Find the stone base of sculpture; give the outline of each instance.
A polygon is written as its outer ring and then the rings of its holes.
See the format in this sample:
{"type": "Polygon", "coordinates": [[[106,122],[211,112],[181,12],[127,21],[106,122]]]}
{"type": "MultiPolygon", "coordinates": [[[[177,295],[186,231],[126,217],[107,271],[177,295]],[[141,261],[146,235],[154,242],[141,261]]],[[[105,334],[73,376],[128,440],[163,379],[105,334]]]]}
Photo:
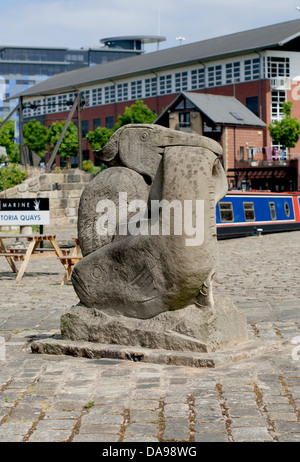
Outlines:
{"type": "Polygon", "coordinates": [[[63,339],[76,340],[109,344],[125,345],[145,348],[209,353],[229,348],[247,340],[247,325],[245,315],[233,305],[232,301],[223,297],[215,297],[215,305],[213,310],[207,307],[200,307],[192,305],[177,311],[167,311],[149,319],[140,319],[123,316],[112,316],[98,309],[89,308],[81,305],[74,306],[61,317],[61,334],[63,339]]]}

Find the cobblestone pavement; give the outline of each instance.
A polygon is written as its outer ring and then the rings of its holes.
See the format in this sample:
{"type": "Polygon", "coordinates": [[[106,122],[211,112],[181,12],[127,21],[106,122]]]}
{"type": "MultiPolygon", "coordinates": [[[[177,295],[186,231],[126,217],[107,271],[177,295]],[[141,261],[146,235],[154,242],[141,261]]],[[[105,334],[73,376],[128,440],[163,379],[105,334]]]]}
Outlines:
{"type": "MultiPolygon", "coordinates": [[[[247,314],[250,339],[286,341],[286,345],[253,358],[213,369],[172,366],[107,359],[93,359],[31,354],[30,343],[37,338],[46,338],[59,332],[59,323],[62,312],[78,301],[71,284],[59,286],[65,271],[58,260],[44,260],[40,263],[31,261],[22,280],[18,285],[5,259],[0,259],[0,442],[158,442],[174,441],[185,442],[300,442],[300,345],[299,312],[300,303],[299,268],[300,232],[287,233],[220,241],[220,268],[215,280],[215,293],[227,295],[247,314]]],[[[67,230],[65,236],[74,235],[74,230],[67,230]]]]}

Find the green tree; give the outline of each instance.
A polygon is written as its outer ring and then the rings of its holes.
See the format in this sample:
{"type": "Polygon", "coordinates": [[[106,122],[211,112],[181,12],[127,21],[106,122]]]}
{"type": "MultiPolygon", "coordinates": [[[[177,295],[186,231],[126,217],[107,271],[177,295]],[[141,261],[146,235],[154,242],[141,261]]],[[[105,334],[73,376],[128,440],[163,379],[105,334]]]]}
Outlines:
{"type": "Polygon", "coordinates": [[[103,147],[108,141],[112,134],[122,126],[128,124],[149,124],[153,123],[157,116],[151,110],[142,100],[137,100],[134,104],[129,107],[126,107],[124,113],[118,117],[118,120],[113,129],[108,129],[104,127],[99,127],[92,131],[87,134],[87,138],[91,146],[94,151],[100,151],[103,147]]]}
{"type": "Polygon", "coordinates": [[[26,172],[20,165],[14,164],[10,164],[12,165],[8,165],[0,170],[0,191],[2,191],[21,183],[26,176],[26,172]]]}
{"type": "MultiPolygon", "coordinates": [[[[78,133],[77,128],[73,122],[70,122],[67,129],[64,137],[60,146],[58,150],[58,155],[67,159],[67,164],[69,169],[71,166],[71,157],[74,156],[74,157],[78,156],[78,133]]],[[[51,152],[53,151],[58,140],[65,125],[65,121],[57,122],[53,122],[49,129],[47,141],[51,152]]]]}
{"type": "Polygon", "coordinates": [[[48,137],[48,129],[44,126],[37,120],[34,119],[24,125],[23,129],[24,143],[34,152],[41,157],[45,156],[48,137]]]}
{"type": "Polygon", "coordinates": [[[124,113],[118,117],[118,120],[114,128],[114,132],[122,126],[128,124],[149,124],[153,123],[157,116],[156,114],[152,112],[150,108],[145,104],[144,104],[143,100],[137,100],[134,104],[129,107],[126,107],[124,113]]]}
{"type": "Polygon", "coordinates": [[[105,144],[106,144],[113,133],[115,131],[112,129],[108,129],[104,127],[97,127],[94,131],[88,132],[87,136],[85,137],[88,139],[89,143],[94,151],[100,151],[105,144]]]}
{"type": "Polygon", "coordinates": [[[19,144],[15,144],[15,122],[11,120],[9,122],[8,120],[0,130],[0,146],[5,146],[9,161],[13,163],[19,163],[20,161],[20,151],[19,144]]]}
{"type": "Polygon", "coordinates": [[[280,121],[274,121],[268,128],[274,144],[279,144],[284,148],[290,151],[290,147],[291,148],[295,147],[299,139],[300,133],[300,124],[298,120],[292,116],[292,102],[286,102],[281,106],[285,117],[280,121]]]}

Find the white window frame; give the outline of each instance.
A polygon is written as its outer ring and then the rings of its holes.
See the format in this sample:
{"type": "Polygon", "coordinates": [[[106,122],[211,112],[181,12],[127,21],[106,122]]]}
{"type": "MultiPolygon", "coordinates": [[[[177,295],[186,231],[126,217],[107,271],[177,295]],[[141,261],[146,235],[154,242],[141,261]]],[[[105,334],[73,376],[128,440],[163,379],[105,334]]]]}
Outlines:
{"type": "Polygon", "coordinates": [[[260,72],[261,64],[259,56],[258,58],[249,58],[244,60],[244,80],[246,81],[259,80],[260,78],[260,72]]]}
{"type": "Polygon", "coordinates": [[[158,87],[157,77],[151,77],[145,79],[145,97],[157,96],[157,85],[158,87]]]}
{"type": "Polygon", "coordinates": [[[204,89],[205,87],[205,68],[200,68],[202,69],[193,69],[191,72],[191,89],[204,89]]]}
{"type": "Polygon", "coordinates": [[[290,59],[287,57],[280,57],[268,56],[267,59],[267,74],[268,78],[285,77],[290,77],[290,59]]]}
{"type": "Polygon", "coordinates": [[[116,102],[116,92],[115,85],[106,85],[104,89],[104,98],[105,104],[111,104],[116,102]]]}
{"type": "Polygon", "coordinates": [[[95,88],[91,90],[91,105],[94,106],[102,105],[102,89],[100,86],[99,88],[95,88]]]}
{"type": "Polygon", "coordinates": [[[188,79],[189,75],[188,71],[183,71],[181,72],[176,72],[175,75],[175,92],[187,91],[188,89],[188,79]]]}
{"type": "Polygon", "coordinates": [[[141,80],[135,80],[137,81],[132,81],[130,84],[130,99],[133,100],[138,100],[142,98],[143,92],[143,81],[141,80]]]}
{"type": "Polygon", "coordinates": [[[121,83],[117,84],[117,102],[128,101],[129,99],[129,83],[127,82],[123,82],[125,83],[121,83]]]}
{"type": "Polygon", "coordinates": [[[241,76],[241,65],[240,61],[236,61],[236,62],[227,63],[225,67],[225,72],[226,84],[230,84],[240,82],[241,76]]]}
{"type": "Polygon", "coordinates": [[[287,101],[286,100],[286,91],[282,90],[273,90],[271,93],[271,119],[273,123],[276,120],[281,121],[284,115],[282,109],[282,103],[287,101]]]}
{"type": "Polygon", "coordinates": [[[223,66],[220,64],[218,64],[213,66],[209,66],[207,69],[208,87],[213,87],[220,86],[222,85],[223,75],[223,66]]]}
{"type": "Polygon", "coordinates": [[[172,87],[173,79],[173,75],[171,74],[166,74],[168,75],[163,75],[159,77],[159,93],[160,95],[171,94],[173,89],[172,87]]]}

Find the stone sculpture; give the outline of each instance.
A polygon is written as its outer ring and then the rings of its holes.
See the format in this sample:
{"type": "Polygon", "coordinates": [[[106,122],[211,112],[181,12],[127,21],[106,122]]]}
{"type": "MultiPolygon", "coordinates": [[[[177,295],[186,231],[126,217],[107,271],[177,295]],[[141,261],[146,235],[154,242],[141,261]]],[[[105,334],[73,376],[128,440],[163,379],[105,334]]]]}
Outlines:
{"type": "Polygon", "coordinates": [[[212,280],[217,269],[218,255],[215,215],[215,204],[226,194],[227,188],[226,176],[219,159],[222,149],[218,143],[208,138],[172,130],[156,125],[126,125],[117,131],[98,155],[108,167],[94,178],[82,194],[78,215],[78,235],[84,258],[75,266],[72,276],[72,283],[81,303],[62,316],[61,329],[63,338],[159,348],[200,351],[214,351],[246,340],[246,319],[229,300],[214,298],[212,290],[212,280]]]}

